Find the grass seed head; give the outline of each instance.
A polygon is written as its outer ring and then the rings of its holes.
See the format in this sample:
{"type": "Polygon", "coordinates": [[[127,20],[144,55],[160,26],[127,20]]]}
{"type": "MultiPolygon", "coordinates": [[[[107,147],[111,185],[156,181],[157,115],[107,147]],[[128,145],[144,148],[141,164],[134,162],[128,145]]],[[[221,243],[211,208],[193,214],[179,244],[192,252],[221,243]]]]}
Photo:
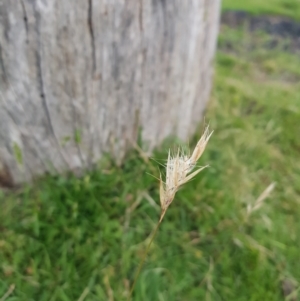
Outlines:
{"type": "Polygon", "coordinates": [[[209,127],[206,128],[202,136],[198,142],[190,158],[184,151],[179,149],[175,155],[171,155],[171,152],[169,151],[166,167],[166,180],[164,184],[160,174],[160,189],[161,215],[160,221],[162,221],[166,211],[172,202],[174,198],[176,193],[180,187],[189,181],[194,177],[207,166],[202,167],[192,172],[195,167],[198,160],[202,155],[209,140],[213,132],[209,132],[209,127]]]}

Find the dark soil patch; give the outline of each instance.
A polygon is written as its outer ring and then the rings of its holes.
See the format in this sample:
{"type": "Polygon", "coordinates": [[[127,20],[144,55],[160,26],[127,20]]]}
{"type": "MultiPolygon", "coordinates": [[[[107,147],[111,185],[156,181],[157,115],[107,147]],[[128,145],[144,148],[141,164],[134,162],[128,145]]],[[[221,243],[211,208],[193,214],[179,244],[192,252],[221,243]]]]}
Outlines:
{"type": "Polygon", "coordinates": [[[291,49],[288,50],[296,51],[300,51],[300,22],[298,22],[288,18],[279,16],[270,16],[266,15],[254,16],[247,12],[243,11],[226,11],[222,13],[221,24],[233,28],[237,28],[242,27],[251,32],[258,31],[263,31],[276,38],[272,43],[270,43],[269,47],[273,48],[277,46],[278,37],[279,38],[289,39],[291,42],[291,49]]]}

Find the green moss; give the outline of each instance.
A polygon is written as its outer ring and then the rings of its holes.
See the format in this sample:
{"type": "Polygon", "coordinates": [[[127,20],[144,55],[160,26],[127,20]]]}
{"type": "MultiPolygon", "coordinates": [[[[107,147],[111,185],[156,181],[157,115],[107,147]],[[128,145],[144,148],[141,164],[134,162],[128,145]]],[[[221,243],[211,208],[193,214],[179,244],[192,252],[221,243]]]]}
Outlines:
{"type": "Polygon", "coordinates": [[[82,143],[81,142],[82,137],[81,136],[81,130],[77,129],[76,128],[74,135],[75,142],[78,144],[82,143]]]}
{"type": "Polygon", "coordinates": [[[13,150],[15,159],[19,165],[23,165],[23,158],[22,151],[18,144],[16,143],[14,143],[13,146],[13,150]]]}

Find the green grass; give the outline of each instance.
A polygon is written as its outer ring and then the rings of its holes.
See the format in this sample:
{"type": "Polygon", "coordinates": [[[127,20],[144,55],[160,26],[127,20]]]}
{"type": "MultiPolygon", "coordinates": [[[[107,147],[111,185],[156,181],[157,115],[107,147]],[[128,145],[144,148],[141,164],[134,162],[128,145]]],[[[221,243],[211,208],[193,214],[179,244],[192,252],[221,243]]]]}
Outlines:
{"type": "Polygon", "coordinates": [[[223,0],[222,2],[223,10],[244,10],[256,15],[261,14],[266,14],[286,16],[300,21],[300,0],[268,0],[264,1],[258,0],[223,0]]]}
{"type": "MultiPolygon", "coordinates": [[[[220,37],[220,49],[217,55],[215,85],[206,117],[215,132],[199,164],[210,164],[210,168],[205,170],[179,192],[167,213],[149,254],[136,287],[133,300],[154,301],[232,300],[239,301],[284,300],[281,290],[281,283],[284,279],[294,284],[294,288],[299,290],[300,274],[300,197],[300,163],[299,159],[300,143],[299,129],[300,111],[300,77],[298,56],[282,51],[281,47],[267,51],[268,37],[262,34],[249,35],[241,30],[224,29],[220,37]],[[245,221],[246,204],[253,204],[262,191],[272,182],[277,182],[276,188],[263,206],[245,221]]],[[[98,170],[79,179],[72,177],[47,178],[18,192],[12,193],[0,192],[0,299],[12,283],[17,287],[6,301],[34,300],[43,301],[57,300],[61,301],[126,300],[125,296],[146,246],[159,217],[158,181],[146,173],[158,175],[157,163],[151,161],[146,163],[137,152],[131,151],[122,167],[115,166],[110,160],[106,160],[98,170]]],[[[169,142],[153,155],[160,162],[166,158],[169,142]]]]}

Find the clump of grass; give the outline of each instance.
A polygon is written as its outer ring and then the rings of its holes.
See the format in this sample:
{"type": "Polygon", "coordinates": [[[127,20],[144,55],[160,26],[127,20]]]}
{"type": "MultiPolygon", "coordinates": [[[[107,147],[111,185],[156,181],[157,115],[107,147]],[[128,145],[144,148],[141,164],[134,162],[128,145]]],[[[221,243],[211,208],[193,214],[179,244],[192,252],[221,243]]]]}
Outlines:
{"type": "Polygon", "coordinates": [[[148,245],[141,261],[128,297],[128,300],[130,300],[135,286],[143,265],[152,243],[155,237],[159,227],[164,217],[176,194],[180,187],[188,182],[192,179],[199,173],[209,165],[207,165],[199,168],[193,172],[192,172],[196,166],[197,162],[203,153],[210,138],[213,132],[209,132],[209,127],[207,126],[203,134],[197,144],[191,156],[190,156],[182,149],[178,148],[176,155],[171,155],[171,151],[169,151],[167,162],[165,167],[166,169],[166,179],[164,183],[160,173],[160,195],[161,213],[160,218],[154,231],[151,237],[148,245]]]}

